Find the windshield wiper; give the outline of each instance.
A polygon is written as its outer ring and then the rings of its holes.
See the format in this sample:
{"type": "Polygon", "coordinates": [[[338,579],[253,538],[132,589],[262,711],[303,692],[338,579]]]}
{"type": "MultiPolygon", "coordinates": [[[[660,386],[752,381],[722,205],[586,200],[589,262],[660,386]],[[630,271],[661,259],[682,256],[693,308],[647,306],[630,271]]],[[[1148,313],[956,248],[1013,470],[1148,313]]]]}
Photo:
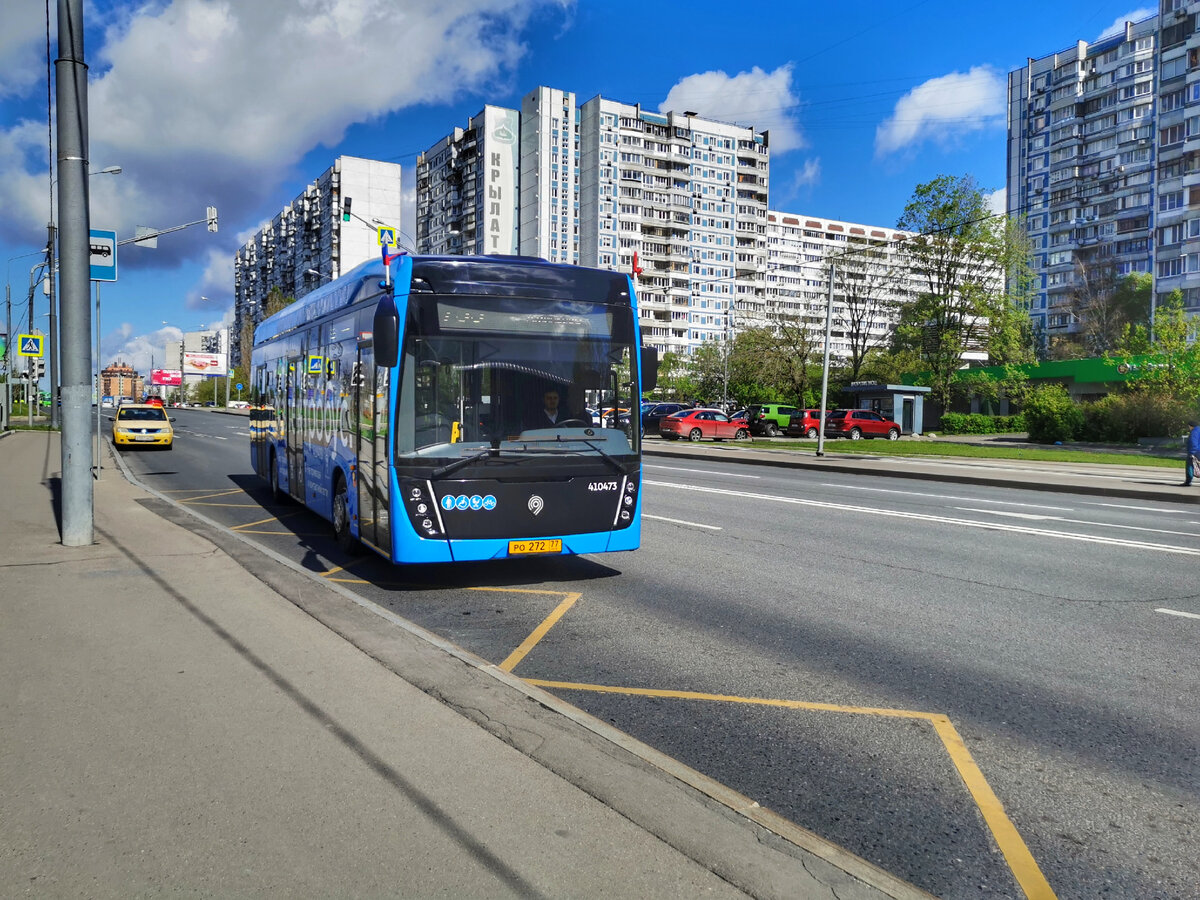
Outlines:
{"type": "Polygon", "coordinates": [[[434,470],[430,474],[430,479],[435,480],[440,478],[473,463],[492,455],[497,455],[501,452],[499,448],[488,447],[474,454],[464,457],[442,466],[434,470]]]}

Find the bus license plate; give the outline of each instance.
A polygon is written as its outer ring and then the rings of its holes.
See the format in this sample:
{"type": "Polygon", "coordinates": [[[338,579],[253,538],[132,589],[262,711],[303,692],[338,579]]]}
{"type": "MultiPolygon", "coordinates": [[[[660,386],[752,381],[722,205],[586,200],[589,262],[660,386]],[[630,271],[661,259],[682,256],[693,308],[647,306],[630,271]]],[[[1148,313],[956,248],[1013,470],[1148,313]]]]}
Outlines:
{"type": "Polygon", "coordinates": [[[562,539],[546,540],[527,540],[509,541],[508,550],[509,555],[562,553],[562,539]]]}

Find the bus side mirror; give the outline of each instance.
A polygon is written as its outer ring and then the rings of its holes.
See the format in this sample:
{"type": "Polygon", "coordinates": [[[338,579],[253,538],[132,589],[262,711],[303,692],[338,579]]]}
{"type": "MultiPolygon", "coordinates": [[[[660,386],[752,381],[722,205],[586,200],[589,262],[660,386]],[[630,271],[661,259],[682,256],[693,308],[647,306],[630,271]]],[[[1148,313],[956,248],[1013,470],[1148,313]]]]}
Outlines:
{"type": "Polygon", "coordinates": [[[373,337],[375,364],[379,366],[392,367],[398,363],[399,337],[399,320],[398,311],[392,294],[386,292],[381,298],[374,313],[373,328],[373,337]]]}
{"type": "Polygon", "coordinates": [[[654,390],[657,385],[659,360],[657,348],[642,346],[640,350],[641,384],[640,388],[643,393],[654,390]]]}

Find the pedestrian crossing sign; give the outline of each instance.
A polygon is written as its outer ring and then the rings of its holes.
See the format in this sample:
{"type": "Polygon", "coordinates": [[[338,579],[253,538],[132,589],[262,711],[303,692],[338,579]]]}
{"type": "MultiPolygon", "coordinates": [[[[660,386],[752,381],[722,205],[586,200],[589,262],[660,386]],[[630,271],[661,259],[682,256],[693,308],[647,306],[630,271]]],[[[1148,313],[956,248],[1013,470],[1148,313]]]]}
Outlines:
{"type": "Polygon", "coordinates": [[[394,227],[386,226],[381,226],[377,228],[378,242],[380,246],[390,246],[396,244],[396,235],[394,227]]]}
{"type": "Polygon", "coordinates": [[[17,352],[19,357],[42,357],[44,354],[44,335],[20,334],[18,337],[18,347],[17,352]]]}
{"type": "Polygon", "coordinates": [[[324,357],[320,356],[308,356],[307,374],[314,375],[320,375],[325,373],[325,364],[324,357]]]}

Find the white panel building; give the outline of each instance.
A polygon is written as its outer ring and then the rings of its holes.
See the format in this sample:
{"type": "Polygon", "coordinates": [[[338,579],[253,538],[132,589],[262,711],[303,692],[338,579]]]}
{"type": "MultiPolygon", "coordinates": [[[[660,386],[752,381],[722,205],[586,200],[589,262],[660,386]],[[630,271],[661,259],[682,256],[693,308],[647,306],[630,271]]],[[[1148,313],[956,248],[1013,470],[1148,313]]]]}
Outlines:
{"type": "Polygon", "coordinates": [[[1189,310],[1200,311],[1200,152],[1192,145],[1200,135],[1200,34],[1195,31],[1200,4],[1194,0],[1160,0],[1160,14],[1126,26],[1120,33],[1090,44],[1082,40],[1063,51],[1033,60],[1009,74],[1008,173],[1007,207],[1010,214],[1023,217],[1033,242],[1040,290],[1031,314],[1048,342],[1080,330],[1072,298],[1084,268],[1112,264],[1115,273],[1152,272],[1157,301],[1178,287],[1189,310]]]}
{"type": "Polygon", "coordinates": [[[522,255],[542,257],[552,262],[579,264],[580,197],[579,192],[580,159],[579,114],[574,93],[540,86],[523,98],[520,115],[520,180],[519,251],[522,255]]]}
{"type": "MultiPolygon", "coordinates": [[[[243,318],[249,315],[258,321],[263,300],[273,287],[296,299],[380,253],[376,228],[381,224],[400,227],[402,190],[400,164],[342,155],[236,253],[234,265],[235,322],[232,331],[232,361],[236,366],[241,358],[240,337],[243,318]],[[351,220],[345,223],[341,214],[345,199],[351,200],[351,220]]],[[[408,241],[400,236],[402,245],[408,241]]]]}

